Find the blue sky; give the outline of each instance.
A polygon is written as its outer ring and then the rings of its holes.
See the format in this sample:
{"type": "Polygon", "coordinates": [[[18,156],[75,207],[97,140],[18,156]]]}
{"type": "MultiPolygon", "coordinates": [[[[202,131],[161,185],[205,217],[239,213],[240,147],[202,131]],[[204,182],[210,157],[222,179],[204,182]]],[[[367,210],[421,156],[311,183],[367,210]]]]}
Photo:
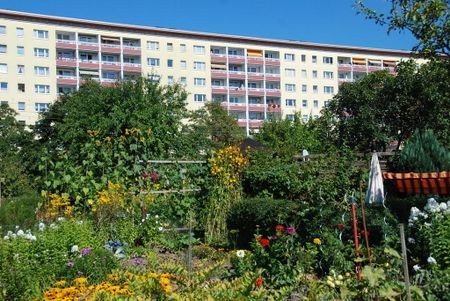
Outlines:
{"type": "MultiPolygon", "coordinates": [[[[78,0],[74,1],[26,0],[1,0],[0,8],[36,13],[112,22],[153,26],[197,31],[291,40],[344,45],[409,50],[414,46],[416,41],[409,32],[387,34],[385,28],[375,24],[372,20],[367,20],[361,15],[357,15],[353,8],[354,0],[240,0],[128,0],[78,0]]],[[[388,0],[366,0],[370,7],[380,11],[389,9],[388,0]]]]}

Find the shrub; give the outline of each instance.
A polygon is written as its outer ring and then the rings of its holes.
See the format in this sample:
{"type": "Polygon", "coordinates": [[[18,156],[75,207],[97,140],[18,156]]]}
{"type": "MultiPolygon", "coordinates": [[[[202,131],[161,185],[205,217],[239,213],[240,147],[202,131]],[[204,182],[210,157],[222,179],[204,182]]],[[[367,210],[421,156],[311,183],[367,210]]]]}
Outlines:
{"type": "Polygon", "coordinates": [[[36,220],[36,216],[35,211],[38,205],[41,200],[40,196],[35,192],[30,190],[24,194],[16,197],[9,198],[4,202],[0,208],[0,224],[3,227],[7,226],[12,227],[18,225],[24,228],[31,228],[35,224],[36,220]]]}

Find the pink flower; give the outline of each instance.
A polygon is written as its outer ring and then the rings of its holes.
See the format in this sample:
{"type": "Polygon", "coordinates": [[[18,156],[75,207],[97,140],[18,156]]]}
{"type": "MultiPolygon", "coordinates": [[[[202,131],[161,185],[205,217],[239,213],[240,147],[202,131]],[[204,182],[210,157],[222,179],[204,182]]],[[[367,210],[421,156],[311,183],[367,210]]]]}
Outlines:
{"type": "Polygon", "coordinates": [[[289,235],[293,235],[297,232],[296,231],[294,227],[289,227],[286,229],[286,233],[289,235]]]}
{"type": "Polygon", "coordinates": [[[80,253],[83,255],[87,255],[94,249],[92,248],[88,247],[90,248],[85,248],[80,250],[80,253]]]}
{"type": "Polygon", "coordinates": [[[68,266],[66,267],[71,267],[75,264],[74,263],[70,261],[69,262],[68,261],[66,265],[68,266]]]}

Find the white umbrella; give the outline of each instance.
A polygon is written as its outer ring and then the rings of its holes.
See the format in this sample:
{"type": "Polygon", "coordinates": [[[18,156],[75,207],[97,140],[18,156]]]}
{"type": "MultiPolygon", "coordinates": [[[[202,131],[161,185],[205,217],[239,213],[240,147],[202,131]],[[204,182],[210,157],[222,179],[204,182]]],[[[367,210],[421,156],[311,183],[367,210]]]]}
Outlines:
{"type": "Polygon", "coordinates": [[[369,178],[368,188],[366,192],[366,203],[372,204],[373,203],[379,203],[384,204],[384,191],[382,174],[381,169],[378,158],[377,153],[373,153],[371,163],[369,178]]]}

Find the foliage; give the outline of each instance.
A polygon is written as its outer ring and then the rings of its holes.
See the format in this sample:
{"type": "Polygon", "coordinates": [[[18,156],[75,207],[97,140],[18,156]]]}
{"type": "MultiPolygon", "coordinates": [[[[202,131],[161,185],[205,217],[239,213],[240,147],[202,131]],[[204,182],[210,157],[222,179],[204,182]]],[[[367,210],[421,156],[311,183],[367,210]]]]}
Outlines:
{"type": "Polygon", "coordinates": [[[437,172],[450,170],[450,152],[441,145],[434,134],[432,130],[419,131],[417,129],[413,136],[408,141],[398,157],[394,162],[395,166],[394,169],[401,172],[437,172]]]}
{"type": "Polygon", "coordinates": [[[448,1],[444,0],[431,0],[427,1],[415,0],[390,0],[391,8],[388,14],[378,13],[365,5],[364,1],[358,0],[356,6],[359,12],[364,14],[366,18],[374,20],[378,24],[388,26],[388,33],[392,31],[401,31],[406,30],[411,32],[419,43],[412,49],[426,56],[443,54],[449,57],[450,53],[449,35],[450,37],[450,17],[449,13],[450,9],[448,1]]]}
{"type": "Polygon", "coordinates": [[[31,228],[36,222],[36,213],[35,211],[38,203],[42,201],[41,197],[37,193],[33,191],[29,191],[26,193],[16,197],[12,197],[2,202],[2,206],[0,208],[0,224],[4,229],[13,227],[13,225],[18,225],[24,228],[31,228]]]}
{"type": "Polygon", "coordinates": [[[211,181],[208,198],[208,202],[205,214],[206,218],[206,237],[208,241],[223,239],[227,237],[227,230],[226,219],[233,204],[240,200],[240,178],[243,170],[247,163],[246,159],[237,147],[231,146],[218,151],[216,156],[209,159],[211,176],[211,181]]]}
{"type": "Polygon", "coordinates": [[[192,113],[190,120],[190,131],[187,133],[188,139],[192,139],[192,144],[203,145],[205,150],[214,149],[219,149],[237,145],[245,139],[245,133],[238,125],[235,119],[228,115],[227,111],[217,102],[207,102],[202,109],[199,110],[192,113]]]}
{"type": "Polygon", "coordinates": [[[363,151],[382,150],[386,148],[388,142],[393,141],[400,143],[411,136],[415,129],[432,129],[444,145],[450,145],[450,126],[448,117],[450,110],[450,79],[450,64],[445,61],[433,60],[425,64],[419,65],[412,61],[402,62],[396,68],[396,77],[383,71],[371,73],[356,82],[343,84],[338,92],[325,110],[325,119],[331,113],[336,119],[331,137],[336,145],[345,146],[363,151]]]}

